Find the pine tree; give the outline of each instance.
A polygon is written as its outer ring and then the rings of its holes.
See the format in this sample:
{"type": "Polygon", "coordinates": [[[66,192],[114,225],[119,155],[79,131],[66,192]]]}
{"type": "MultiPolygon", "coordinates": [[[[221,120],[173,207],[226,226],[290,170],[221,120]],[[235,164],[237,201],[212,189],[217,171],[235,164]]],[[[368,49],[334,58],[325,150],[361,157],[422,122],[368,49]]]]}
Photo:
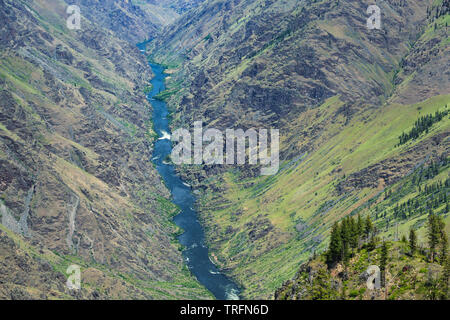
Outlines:
{"type": "Polygon", "coordinates": [[[364,231],[364,224],[360,214],[358,214],[357,223],[358,242],[363,237],[364,231]]]}
{"type": "Polygon", "coordinates": [[[336,222],[333,226],[331,233],[329,249],[327,253],[327,261],[328,265],[330,265],[340,260],[342,247],[342,242],[340,232],[341,234],[340,228],[338,223],[336,222]]]}
{"type": "Polygon", "coordinates": [[[434,262],[435,256],[439,245],[441,250],[440,253],[440,260],[441,262],[445,261],[447,255],[448,245],[448,237],[445,230],[445,223],[441,217],[434,214],[431,209],[428,219],[428,228],[427,233],[429,244],[430,250],[431,262],[434,262]]]}
{"type": "Polygon", "coordinates": [[[439,243],[440,234],[439,229],[439,223],[437,218],[435,214],[431,211],[430,212],[428,219],[428,231],[427,229],[428,242],[430,250],[430,256],[431,262],[434,262],[434,260],[436,252],[436,248],[439,243]]]}
{"type": "Polygon", "coordinates": [[[370,235],[373,230],[373,224],[370,218],[370,216],[367,216],[365,223],[365,234],[367,239],[369,239],[370,235]]]}
{"type": "Polygon", "coordinates": [[[406,237],[407,236],[403,234],[401,240],[401,242],[406,243],[408,242],[406,237]]]}
{"type": "Polygon", "coordinates": [[[324,268],[320,268],[314,278],[312,283],[311,290],[311,300],[330,300],[334,299],[338,296],[338,292],[332,288],[331,283],[330,275],[328,273],[324,268]]]}
{"type": "Polygon", "coordinates": [[[350,251],[351,235],[350,224],[349,219],[344,219],[341,224],[341,238],[342,242],[341,253],[341,260],[346,264],[348,261],[350,257],[350,251]]]}
{"type": "Polygon", "coordinates": [[[351,234],[351,242],[350,244],[352,248],[353,249],[358,247],[359,239],[358,228],[357,223],[356,223],[354,218],[350,216],[349,221],[349,226],[351,234]]]}
{"type": "Polygon", "coordinates": [[[445,225],[442,225],[443,223],[442,219],[441,222],[441,237],[440,244],[441,248],[440,253],[440,259],[441,265],[445,266],[445,264],[447,260],[448,242],[448,237],[445,231],[445,225]]]}
{"type": "Polygon", "coordinates": [[[384,287],[386,284],[386,270],[388,259],[388,249],[386,241],[385,243],[384,241],[381,250],[380,264],[381,278],[381,285],[384,287]]]}

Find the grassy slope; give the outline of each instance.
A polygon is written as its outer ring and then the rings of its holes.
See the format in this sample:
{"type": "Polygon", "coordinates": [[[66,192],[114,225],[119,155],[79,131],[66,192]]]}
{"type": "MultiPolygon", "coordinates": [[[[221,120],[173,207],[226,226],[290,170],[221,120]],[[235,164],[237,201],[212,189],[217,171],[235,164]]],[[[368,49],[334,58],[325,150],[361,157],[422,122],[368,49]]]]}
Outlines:
{"type": "MultiPolygon", "coordinates": [[[[11,263],[10,267],[16,268],[10,274],[22,268],[33,268],[40,263],[48,263],[51,267],[51,283],[36,283],[43,275],[42,269],[32,274],[30,273],[22,278],[21,284],[5,282],[0,294],[5,300],[9,298],[7,291],[12,292],[16,287],[29,293],[28,299],[42,299],[42,294],[46,294],[46,299],[92,299],[91,293],[96,292],[103,299],[147,299],[151,297],[155,299],[210,299],[214,297],[208,292],[196,281],[192,277],[189,270],[185,267],[175,274],[171,282],[164,281],[142,280],[129,273],[117,270],[91,260],[87,260],[75,255],[66,255],[46,249],[38,248],[28,243],[24,239],[0,224],[0,235],[4,235],[13,241],[15,245],[14,250],[16,256],[29,256],[30,260],[20,266],[11,263]],[[71,292],[64,287],[64,282],[57,283],[60,279],[66,280],[67,275],[66,270],[71,265],[77,265],[81,267],[81,295],[77,295],[77,292],[71,292]],[[51,290],[41,288],[51,284],[51,290]]],[[[2,257],[4,253],[5,246],[0,252],[2,257]]]]}
{"type": "MultiPolygon", "coordinates": [[[[396,147],[399,134],[411,128],[418,117],[444,108],[450,101],[450,95],[435,96],[417,104],[402,104],[396,101],[397,93],[407,91],[409,83],[415,74],[406,74],[402,83],[394,85],[395,76],[405,74],[401,67],[389,72],[366,63],[348,66],[348,72],[358,77],[355,81],[370,81],[382,84],[384,93],[376,107],[356,112],[348,123],[345,115],[339,112],[344,105],[339,96],[332,97],[320,106],[306,111],[295,119],[288,119],[284,132],[290,132],[290,137],[281,135],[281,150],[290,147],[300,150],[307,144],[313,145],[312,151],[294,163],[284,163],[285,167],[275,177],[248,179],[238,170],[230,170],[222,175],[210,177],[206,183],[214,186],[215,193],[210,191],[201,197],[200,207],[214,259],[245,287],[244,296],[251,298],[270,298],[283,281],[290,278],[297,272],[299,264],[307,259],[314,250],[323,250],[327,243],[328,231],[332,223],[360,208],[361,212],[368,213],[366,206],[369,200],[379,195],[386,186],[382,180],[378,186],[358,189],[342,194],[336,193],[336,187],[347,176],[387,159],[400,159],[415,147],[428,143],[433,136],[450,132],[450,123],[448,118],[433,126],[429,133],[403,146],[396,147]],[[250,231],[261,231],[269,226],[263,219],[269,219],[275,230],[269,237],[250,239],[250,231]],[[319,136],[312,139],[301,132],[321,128],[319,136]],[[296,231],[295,226],[307,227],[301,232],[296,231]]],[[[288,44],[296,46],[294,35],[287,35],[278,47],[274,44],[267,46],[255,56],[242,58],[241,63],[219,76],[220,80],[211,91],[218,92],[213,98],[230,95],[225,83],[239,80],[242,71],[255,60],[261,62],[288,44]]],[[[303,28],[308,32],[317,27],[330,33],[338,38],[344,38],[355,44],[361,43],[357,32],[347,32],[344,24],[331,25],[322,21],[303,28]]],[[[191,37],[183,37],[183,32],[177,32],[172,42],[180,41],[186,47],[194,47],[201,53],[206,41],[202,38],[195,44],[189,44],[191,37]]],[[[180,56],[168,54],[167,49],[156,53],[153,58],[176,66],[182,63],[180,56]]],[[[382,53],[376,43],[365,49],[382,54],[383,63],[392,62],[399,65],[401,57],[393,55],[388,57],[382,53]]],[[[428,26],[417,43],[424,43],[433,38],[439,37],[433,23],[428,26]]],[[[231,35],[233,28],[237,33],[249,16],[249,12],[243,12],[240,19],[232,19],[231,35]]],[[[415,217],[407,221],[400,221],[399,230],[403,234],[409,225],[423,217],[415,217]]],[[[205,67],[212,62],[198,55],[194,57],[193,63],[205,67]]],[[[446,15],[436,21],[438,31],[442,32],[450,16],[446,15]]],[[[187,177],[196,177],[202,168],[189,167],[187,177]]],[[[390,239],[395,231],[392,224],[382,235],[390,239]]],[[[323,44],[319,42],[313,44],[316,50],[323,50],[324,57],[328,56],[323,44]]],[[[181,107],[173,118],[178,123],[185,110],[181,107]]],[[[272,68],[267,68],[266,73],[277,70],[278,61],[274,59],[272,68]]],[[[442,39],[439,46],[448,47],[448,35],[442,39]]],[[[445,142],[438,151],[443,152],[448,151],[445,142]]],[[[215,46],[221,47],[222,37],[215,41],[215,46]]],[[[208,34],[210,26],[206,24],[202,33],[208,34]]],[[[401,181],[389,187],[395,189],[405,181],[401,181]]],[[[449,173],[447,169],[439,175],[443,178],[449,173]]],[[[403,197],[400,202],[414,194],[410,193],[403,197]]],[[[423,238],[423,225],[418,232],[423,238]]],[[[176,104],[177,97],[172,97],[172,104],[176,104]]],[[[384,221],[377,221],[382,226],[384,221]]],[[[410,48],[402,48],[407,52],[410,48]]]]}
{"type": "MultiPolygon", "coordinates": [[[[244,294],[249,297],[270,297],[272,292],[286,279],[291,278],[297,271],[299,264],[306,259],[316,250],[324,250],[328,232],[333,222],[361,207],[364,214],[370,211],[365,207],[369,200],[379,195],[386,187],[382,183],[376,188],[367,188],[342,195],[336,194],[335,187],[345,176],[379,162],[399,155],[433,136],[450,131],[450,122],[449,117],[432,127],[428,134],[423,135],[418,139],[397,148],[398,138],[401,133],[410,129],[419,116],[444,110],[446,104],[450,104],[450,95],[437,96],[413,105],[402,105],[394,102],[395,95],[378,108],[357,114],[343,130],[338,123],[344,121],[343,116],[328,124],[326,131],[327,139],[312,153],[308,154],[296,164],[291,164],[274,177],[254,179],[250,181],[240,178],[237,171],[227,173],[224,180],[227,184],[225,198],[229,201],[225,209],[216,210],[212,194],[205,196],[202,206],[211,244],[219,263],[228,268],[232,267],[232,275],[246,287],[244,294]],[[254,242],[248,241],[246,224],[256,219],[260,214],[266,216],[279,232],[278,236],[272,240],[281,245],[275,247],[272,241],[254,242]],[[307,237],[300,236],[295,227],[299,222],[306,223],[311,232],[307,237]],[[236,231],[232,237],[227,238],[225,230],[232,226],[236,231]],[[227,240],[221,241],[212,235],[220,233],[227,240]],[[243,212],[237,219],[234,212],[243,212]],[[218,231],[216,225],[221,225],[218,231]]],[[[334,97],[318,108],[309,111],[298,120],[311,125],[336,113],[341,104],[339,97],[334,97]]],[[[423,219],[423,216],[416,216],[405,221],[399,221],[399,235],[405,234],[410,226],[423,219]]],[[[433,36],[434,26],[428,26],[418,42],[425,42],[433,36]]],[[[383,228],[382,236],[392,240],[396,229],[392,223],[387,230],[383,228]]],[[[437,19],[437,27],[444,27],[449,15],[437,19]]],[[[419,223],[419,236],[424,240],[424,225],[419,223]]],[[[415,193],[411,192],[397,200],[401,203],[415,193]]],[[[444,179],[449,174],[448,167],[437,179],[444,179]]],[[[405,81],[394,90],[400,91],[409,84],[405,81]]],[[[385,222],[380,218],[377,223],[384,226],[385,222]]],[[[450,220],[448,213],[445,218],[447,225],[450,220]]],[[[390,187],[395,190],[402,182],[390,187]]],[[[447,43],[448,37],[441,42],[447,43]]]]}
{"type": "MultiPolygon", "coordinates": [[[[232,274],[244,284],[248,297],[259,297],[262,293],[266,297],[285,280],[293,276],[297,270],[299,263],[309,257],[313,250],[324,250],[327,233],[333,222],[348,214],[365,203],[383,190],[383,185],[376,189],[367,188],[344,196],[334,195],[335,186],[343,174],[349,174],[397,154],[407,148],[440,132],[448,132],[450,128],[450,121],[448,117],[437,125],[426,135],[406,146],[396,147],[399,135],[410,128],[419,114],[418,106],[422,114],[433,113],[450,101],[450,95],[433,98],[420,104],[408,106],[390,105],[383,107],[383,112],[364,114],[356,118],[345,130],[340,132],[315,152],[306,156],[298,166],[294,164],[274,177],[257,179],[252,181],[243,180],[233,173],[228,173],[225,180],[228,185],[226,197],[232,205],[222,210],[210,210],[214,207],[207,195],[204,199],[205,221],[209,226],[209,219],[220,225],[222,230],[208,230],[212,239],[212,231],[223,233],[230,226],[238,230],[231,239],[225,242],[212,242],[213,248],[219,251],[218,260],[227,261],[226,266],[234,268],[232,274]],[[247,234],[245,224],[255,219],[259,215],[266,215],[274,226],[283,233],[283,237],[275,240],[286,242],[274,249],[261,255],[258,254],[273,243],[268,242],[239,247],[239,240],[247,234]],[[313,233],[309,236],[300,239],[294,228],[299,221],[305,221],[313,233]],[[321,236],[320,244],[312,242],[312,236],[321,236]],[[239,219],[232,218],[237,210],[243,212],[239,219]],[[365,116],[374,118],[365,124],[361,120],[365,116]],[[337,175],[331,172],[339,167],[343,170],[337,175]],[[245,188],[250,182],[255,183],[253,188],[245,188]],[[236,265],[233,260],[241,261],[236,265]]],[[[411,221],[401,222],[400,233],[404,234],[409,225],[422,217],[416,217],[411,221]]],[[[389,238],[393,236],[394,226],[382,234],[389,238]]],[[[441,176],[448,175],[448,168],[441,176]]],[[[423,227],[418,233],[423,235],[423,227]]],[[[450,222],[448,214],[445,221],[450,222]]]]}
{"type": "MultiPolygon", "coordinates": [[[[47,95],[52,88],[45,88],[42,69],[30,63],[19,55],[8,52],[0,52],[0,77],[27,117],[26,128],[32,128],[38,138],[33,148],[28,150],[39,163],[45,163],[52,170],[39,172],[41,181],[52,181],[54,172],[61,178],[61,183],[73,190],[86,190],[96,195],[97,201],[94,205],[98,211],[113,213],[122,229],[134,230],[140,222],[139,215],[152,215],[155,220],[153,227],[165,230],[164,236],[170,239],[170,252],[176,252],[180,249],[175,237],[179,229],[171,220],[177,210],[164,193],[152,187],[135,186],[136,195],[142,199],[142,203],[128,197],[119,196],[118,191],[104,181],[71,163],[62,153],[57,152],[48,157],[46,153],[40,151],[43,146],[52,145],[58,151],[73,147],[82,151],[86,162],[95,167],[101,157],[93,148],[86,148],[66,137],[67,127],[76,126],[78,121],[84,117],[82,110],[83,104],[70,101],[75,105],[65,110],[47,95]],[[43,118],[32,106],[33,104],[46,111],[54,121],[54,130],[47,130],[46,123],[50,118],[43,118]]],[[[36,261],[49,261],[54,271],[65,274],[68,265],[75,263],[82,267],[82,288],[88,292],[99,291],[102,297],[117,298],[144,298],[169,299],[182,298],[189,299],[212,298],[211,294],[201,286],[183,264],[181,255],[178,251],[178,261],[158,261],[160,257],[149,254],[154,250],[161,251],[158,235],[146,234],[146,248],[137,243],[139,258],[149,259],[149,264],[159,268],[174,262],[171,279],[155,279],[142,280],[141,276],[129,271],[117,269],[108,264],[99,262],[94,255],[90,257],[61,253],[67,250],[42,250],[0,225],[0,229],[19,247],[21,252],[26,253],[36,261]]],[[[73,36],[63,25],[64,21],[57,13],[64,12],[65,3],[54,0],[50,4],[46,1],[39,1],[29,7],[38,21],[40,30],[44,30],[56,38],[55,42],[67,45],[69,49],[76,59],[88,61],[97,76],[120,92],[132,91],[136,84],[127,77],[114,72],[115,65],[109,60],[100,58],[97,52],[78,44],[83,49],[82,54],[70,48],[70,44],[74,41],[73,36]],[[51,5],[51,10],[46,10],[45,5],[51,5]]],[[[59,80],[73,92],[75,99],[79,99],[78,88],[82,87],[98,95],[103,103],[108,106],[131,103],[135,102],[123,101],[120,97],[92,87],[84,78],[81,70],[53,60],[50,69],[60,73],[59,80]]],[[[113,128],[107,129],[107,134],[115,135],[123,129],[122,135],[128,143],[139,143],[142,138],[142,127],[138,138],[134,136],[135,126],[127,121],[128,114],[116,115],[117,124],[112,121],[113,128]],[[117,129],[119,123],[124,125],[117,129]]],[[[20,134],[22,129],[10,130],[0,123],[0,136],[7,137],[19,145],[29,147],[20,134]]],[[[41,195],[36,195],[31,206],[40,214],[44,216],[59,215],[59,209],[56,205],[50,208],[40,207],[41,195]]],[[[54,293],[55,298],[71,298],[65,288],[62,292],[54,293]]],[[[2,148],[0,158],[9,160],[10,152],[2,148]]],[[[35,288],[25,287],[36,298],[41,297],[35,288]]],[[[81,204],[93,203],[80,192],[81,204]]],[[[123,253],[118,250],[109,257],[113,261],[123,253]]],[[[2,201],[11,196],[10,193],[1,192],[2,201]]],[[[130,149],[131,158],[141,156],[130,149]]],[[[80,229],[85,221],[76,223],[80,229]]],[[[39,277],[39,272],[28,276],[39,277]]],[[[122,241],[121,236],[116,235],[117,241],[122,241]]],[[[150,131],[150,122],[145,130],[150,131]]],[[[50,194],[44,189],[43,194],[50,194]]],[[[168,253],[159,252],[163,256],[168,253]]]]}
{"type": "Polygon", "coordinates": [[[400,241],[387,241],[388,251],[388,261],[386,269],[386,287],[375,290],[367,290],[366,277],[361,277],[370,265],[380,265],[381,245],[377,245],[376,249],[366,248],[356,251],[346,269],[341,263],[328,270],[323,255],[312,258],[305,264],[292,281],[288,281],[276,293],[276,299],[326,299],[365,300],[422,300],[431,298],[429,280],[429,275],[431,270],[434,279],[438,281],[442,276],[443,267],[437,263],[430,263],[423,252],[418,252],[411,256],[408,244],[400,241]],[[321,271],[325,276],[322,280],[325,286],[320,285],[318,281],[309,282],[309,275],[316,275],[321,271]],[[334,282],[334,286],[326,286],[334,282]],[[346,272],[346,279],[342,276],[346,272]],[[318,288],[324,290],[319,293],[318,288]],[[308,273],[307,268],[311,268],[308,273]]]}

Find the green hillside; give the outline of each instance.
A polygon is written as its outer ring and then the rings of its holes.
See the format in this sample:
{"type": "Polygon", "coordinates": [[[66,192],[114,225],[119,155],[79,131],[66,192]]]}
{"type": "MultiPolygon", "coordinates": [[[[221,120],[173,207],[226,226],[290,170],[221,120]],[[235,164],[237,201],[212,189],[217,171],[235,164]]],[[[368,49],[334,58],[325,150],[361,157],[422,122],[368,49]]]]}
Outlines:
{"type": "Polygon", "coordinates": [[[149,44],[150,59],[172,66],[171,76],[168,80],[168,92],[177,88],[168,100],[173,110],[173,128],[186,127],[201,118],[206,126],[217,128],[279,128],[282,167],[276,176],[259,177],[257,168],[249,166],[236,167],[190,166],[181,167],[179,171],[200,194],[199,208],[207,233],[212,259],[243,286],[245,298],[271,298],[274,291],[285,281],[293,277],[301,263],[307,260],[313,253],[325,250],[332,225],[344,217],[358,213],[372,218],[380,231],[380,236],[390,241],[406,233],[413,224],[422,238],[424,233],[424,221],[430,208],[439,212],[448,224],[449,218],[446,201],[442,199],[435,205],[435,196],[419,191],[435,183],[445,183],[449,173],[446,161],[450,128],[448,109],[450,103],[449,80],[440,67],[449,63],[448,26],[449,6],[447,1],[414,1],[384,4],[383,30],[368,31],[365,27],[365,3],[342,1],[246,1],[227,6],[224,1],[209,1],[166,29],[165,35],[149,44]],[[411,180],[432,165],[439,165],[439,173],[431,178],[421,178],[419,182],[411,180]],[[414,200],[420,205],[413,211],[394,213],[395,207],[414,200]],[[417,121],[426,116],[435,116],[437,111],[445,115],[436,120],[418,129],[417,121]],[[399,138],[412,132],[408,139],[399,138]],[[392,196],[385,199],[386,191],[392,196]]]}
{"type": "Polygon", "coordinates": [[[275,293],[275,299],[284,300],[356,300],[447,300],[449,293],[450,261],[448,257],[448,239],[444,223],[440,215],[432,213],[427,217],[427,242],[419,242],[414,227],[410,228],[409,239],[404,235],[401,241],[380,241],[377,229],[369,219],[347,217],[339,224],[334,225],[328,250],[324,254],[312,256],[307,263],[302,265],[293,280],[288,280],[275,293]]]}
{"type": "MultiPolygon", "coordinates": [[[[448,261],[445,257],[450,231],[449,195],[450,181],[450,43],[449,38],[450,0],[407,0],[377,1],[381,14],[381,29],[367,28],[367,9],[373,0],[80,0],[81,30],[67,28],[69,0],[0,0],[0,245],[0,299],[212,299],[215,288],[207,285],[210,280],[229,298],[237,294],[228,285],[242,288],[243,299],[448,299],[448,261]],[[164,132],[162,143],[167,143],[167,118],[172,132],[179,128],[191,129],[200,120],[206,129],[278,129],[280,134],[280,169],[274,176],[260,176],[261,165],[182,165],[174,168],[183,181],[167,186],[158,172],[172,174],[172,167],[161,168],[154,159],[158,134],[164,132]],[[183,182],[190,199],[185,211],[205,228],[205,244],[200,226],[186,224],[199,238],[188,246],[217,265],[200,268],[208,277],[194,277],[193,265],[177,237],[183,231],[175,224],[177,189],[183,182]],[[381,265],[386,286],[376,292],[367,290],[365,269],[372,264],[381,265]],[[81,291],[71,291],[65,284],[68,266],[80,265],[84,282],[81,291]],[[148,83],[154,75],[148,62],[163,65],[167,89],[154,95],[162,80],[158,67],[156,82],[148,83]],[[153,102],[162,123],[152,117],[153,102]],[[191,207],[190,194],[198,201],[191,207]]],[[[164,153],[163,165],[174,164],[164,153]]]]}
{"type": "MultiPolygon", "coordinates": [[[[171,221],[178,210],[170,201],[170,195],[151,163],[153,133],[150,120],[151,108],[144,94],[152,74],[147,62],[135,45],[120,39],[124,35],[118,30],[108,29],[86,18],[84,6],[81,30],[69,30],[66,26],[66,2],[59,0],[0,0],[0,13],[0,157],[0,299],[209,299],[213,296],[197,281],[184,264],[180,246],[176,239],[179,228],[171,221]],[[66,287],[67,267],[73,264],[80,265],[83,285],[81,291],[71,291],[66,287]]],[[[125,4],[116,14],[131,17],[130,7],[125,4]]],[[[108,12],[91,10],[99,21],[108,12]]],[[[129,35],[131,43],[138,34],[134,33],[129,35]]]]}

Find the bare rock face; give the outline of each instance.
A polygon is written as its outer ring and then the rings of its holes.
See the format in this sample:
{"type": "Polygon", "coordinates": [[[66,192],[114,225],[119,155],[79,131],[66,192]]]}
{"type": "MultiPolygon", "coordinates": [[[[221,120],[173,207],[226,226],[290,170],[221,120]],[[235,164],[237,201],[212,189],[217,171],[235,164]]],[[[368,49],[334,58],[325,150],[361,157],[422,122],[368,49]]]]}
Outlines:
{"type": "MultiPolygon", "coordinates": [[[[0,78],[1,82],[0,97],[0,262],[0,297],[11,299],[78,298],[84,299],[119,298],[210,297],[203,288],[177,288],[175,281],[192,281],[194,287],[198,285],[191,276],[182,273],[182,256],[172,237],[177,228],[170,222],[176,210],[168,200],[169,194],[150,161],[152,149],[150,116],[151,108],[143,92],[152,75],[145,58],[134,45],[122,40],[121,30],[108,30],[84,18],[81,31],[65,29],[65,6],[60,1],[20,1],[0,0],[0,78]],[[91,285],[77,294],[66,290],[66,267],[72,262],[82,266],[82,280],[91,285]],[[166,284],[155,291],[147,289],[153,281],[166,284]]],[[[139,10],[130,5],[118,4],[122,9],[115,13],[119,20],[132,13],[141,19],[139,10]]],[[[99,19],[104,19],[94,5],[89,13],[99,19]]],[[[132,41],[144,35],[136,31],[126,39],[132,41]]],[[[80,1],[88,9],[90,1],[80,1]]],[[[114,6],[110,0],[105,6],[114,6]]]]}
{"type": "Polygon", "coordinates": [[[148,3],[160,6],[164,8],[173,8],[176,12],[180,14],[194,8],[198,7],[201,3],[205,1],[206,0],[148,0],[148,3]]]}
{"type": "Polygon", "coordinates": [[[132,1],[120,0],[121,1],[107,0],[103,1],[89,0],[81,0],[73,2],[73,1],[67,3],[80,5],[82,14],[89,20],[99,25],[100,26],[113,31],[119,38],[135,43],[142,41],[154,35],[158,30],[158,26],[150,20],[149,15],[139,6],[133,5],[132,1]]]}
{"type": "Polygon", "coordinates": [[[133,44],[155,37],[159,32],[161,27],[175,20],[181,14],[195,7],[204,0],[154,0],[135,2],[127,0],[78,0],[76,1],[66,1],[70,4],[76,4],[80,6],[83,15],[89,20],[106,29],[113,31],[116,36],[133,44]]]}

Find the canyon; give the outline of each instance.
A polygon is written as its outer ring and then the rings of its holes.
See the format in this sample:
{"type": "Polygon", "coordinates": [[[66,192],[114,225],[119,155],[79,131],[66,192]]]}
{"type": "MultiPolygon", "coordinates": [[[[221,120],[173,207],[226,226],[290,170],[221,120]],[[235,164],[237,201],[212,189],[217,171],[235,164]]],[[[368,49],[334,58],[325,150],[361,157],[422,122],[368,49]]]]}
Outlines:
{"type": "MultiPolygon", "coordinates": [[[[391,248],[400,256],[406,249],[395,241],[414,228],[420,244],[427,242],[427,220],[430,210],[443,218],[449,235],[448,188],[449,162],[450,44],[448,34],[450,0],[391,0],[380,2],[381,28],[367,27],[369,1],[333,0],[104,0],[0,0],[0,299],[187,299],[242,298],[249,299],[302,298],[314,296],[306,277],[319,274],[339,282],[340,266],[325,271],[320,256],[327,250],[334,223],[359,215],[371,218],[379,238],[396,243],[391,248]],[[250,161],[198,162],[186,164],[170,157],[177,130],[192,138],[194,123],[205,130],[250,132],[251,128],[279,131],[279,150],[273,144],[269,149],[280,158],[276,170],[269,175],[260,175],[266,163],[250,161]],[[78,292],[65,287],[69,266],[81,266],[82,287],[78,292]],[[66,23],[68,5],[78,5],[81,15],[81,30],[69,30],[66,23]]],[[[379,258],[381,250],[355,252],[355,262],[379,258]]],[[[411,292],[393,294],[392,298],[415,297],[411,292]]],[[[226,150],[227,143],[217,144],[214,155],[226,150]]],[[[251,147],[240,155],[251,159],[251,147]]],[[[351,272],[357,275],[363,268],[355,265],[351,272]]],[[[352,293],[352,297],[371,298],[366,294],[352,293]]],[[[412,263],[425,264],[406,257],[412,263]]]]}

